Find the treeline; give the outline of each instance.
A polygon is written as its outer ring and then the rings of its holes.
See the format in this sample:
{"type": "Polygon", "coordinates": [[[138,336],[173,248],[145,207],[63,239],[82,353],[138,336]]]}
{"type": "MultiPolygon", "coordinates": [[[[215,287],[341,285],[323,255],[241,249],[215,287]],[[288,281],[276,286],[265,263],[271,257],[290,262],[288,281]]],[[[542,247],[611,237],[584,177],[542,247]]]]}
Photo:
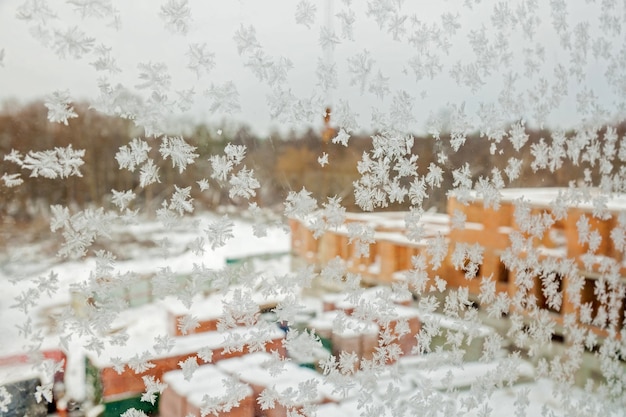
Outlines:
{"type": "MultiPolygon", "coordinates": [[[[354,201],[353,184],[360,176],[356,167],[363,153],[372,149],[371,135],[351,136],[348,147],[321,141],[321,132],[310,130],[300,134],[292,133],[282,135],[276,132],[261,139],[246,127],[222,132],[204,125],[194,126],[184,138],[186,142],[195,147],[199,158],[182,173],[167,160],[163,161],[158,152],[161,140],[152,138],[145,139],[152,147],[150,154],[159,167],[160,181],[143,189],[139,185],[139,171],[120,170],[115,156],[119,149],[144,133],[130,120],[103,115],[83,105],[74,105],[79,118],[70,119],[68,125],[48,122],[46,108],[40,101],[25,106],[6,108],[0,115],[0,155],[8,155],[14,148],[22,154],[72,145],[74,149],[85,149],[84,164],[81,168],[82,177],[75,176],[65,179],[27,178],[30,173],[7,161],[3,161],[0,174],[21,172],[25,181],[21,186],[10,188],[0,184],[0,215],[25,220],[55,204],[83,207],[89,204],[112,207],[110,200],[112,188],[119,191],[134,190],[138,196],[134,204],[151,204],[155,207],[174,190],[174,185],[181,187],[191,186],[193,199],[208,210],[224,204],[244,205],[249,201],[229,199],[228,191],[210,178],[212,171],[209,159],[211,155],[221,154],[228,143],[246,145],[247,152],[244,164],[253,171],[261,186],[253,200],[261,206],[278,208],[288,193],[305,187],[320,201],[322,196],[339,195],[347,210],[358,210],[354,201]],[[204,178],[209,179],[210,188],[202,192],[196,182],[204,178]],[[328,154],[329,164],[322,167],[318,160],[324,153],[328,154]]],[[[564,186],[583,177],[582,169],[566,161],[561,169],[549,175],[534,175],[531,165],[530,145],[543,138],[550,144],[550,131],[527,131],[529,142],[517,153],[505,138],[494,155],[490,153],[490,142],[476,134],[468,136],[464,145],[455,152],[451,149],[449,136],[443,135],[439,141],[429,136],[415,138],[412,152],[419,157],[417,162],[419,175],[426,175],[431,162],[440,164],[445,171],[442,187],[430,191],[424,208],[434,207],[441,211],[445,210],[446,191],[453,188],[452,171],[468,162],[474,179],[491,176],[494,166],[504,170],[511,155],[523,161],[519,178],[507,185],[517,187],[564,186]],[[441,153],[447,155],[445,162],[438,160],[441,153]]],[[[389,210],[406,209],[409,203],[390,205],[389,210]]],[[[618,129],[620,138],[625,129],[622,124],[618,129]]]]}

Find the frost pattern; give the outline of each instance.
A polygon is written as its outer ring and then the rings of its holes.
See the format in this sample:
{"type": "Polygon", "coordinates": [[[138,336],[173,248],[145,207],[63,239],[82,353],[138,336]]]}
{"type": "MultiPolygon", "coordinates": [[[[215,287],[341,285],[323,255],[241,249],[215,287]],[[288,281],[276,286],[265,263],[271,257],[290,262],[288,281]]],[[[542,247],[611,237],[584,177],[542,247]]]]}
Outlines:
{"type": "MultiPolygon", "coordinates": [[[[52,179],[61,178],[61,179],[73,176],[82,177],[79,167],[84,164],[83,158],[85,154],[85,150],[74,150],[71,144],[64,148],[57,148],[50,150],[34,152],[30,150],[27,155],[23,156],[18,152],[14,150],[9,155],[5,155],[4,159],[12,162],[23,168],[31,171],[30,177],[42,177],[52,179]]],[[[15,176],[7,176],[5,180],[11,182],[16,186],[15,182],[20,180],[15,176]]]]}
{"type": "Polygon", "coordinates": [[[191,21],[191,10],[187,0],[175,1],[177,0],[169,0],[161,6],[160,16],[165,21],[166,27],[170,30],[184,35],[188,32],[191,21]]]}
{"type": "Polygon", "coordinates": [[[52,122],[59,122],[68,125],[68,119],[78,117],[78,115],[70,105],[71,101],[68,91],[56,91],[46,99],[45,105],[48,109],[48,119],[52,122]]]}
{"type": "MultiPolygon", "coordinates": [[[[332,141],[312,156],[322,176],[330,172],[340,152],[356,152],[358,178],[347,193],[332,196],[287,184],[281,216],[305,225],[322,247],[330,230],[347,239],[353,259],[331,258],[317,272],[312,266],[259,278],[248,267],[214,270],[198,262],[181,283],[171,267],[161,268],[150,283],[158,296],[177,296],[189,310],[199,293],[221,290],[224,294],[220,331],[248,324],[254,331],[245,337],[233,332],[225,342],[228,351],[263,349],[269,327],[257,320],[256,294],[281,298],[274,310],[279,322],[293,324],[301,308],[298,290],[311,288],[315,279],[343,288],[353,317],[381,324],[379,344],[370,358],[364,359],[351,352],[331,353],[319,363],[325,379],[346,395],[356,388],[362,415],[494,414],[487,399],[520,376],[521,352],[533,359],[535,377],[555,380],[552,394],[569,415],[619,415],[624,408],[623,253],[626,245],[624,213],[616,215],[608,235],[601,229],[611,216],[611,202],[626,190],[626,148],[622,124],[626,95],[625,56],[621,41],[624,5],[613,1],[587,2],[589,15],[579,16],[575,6],[561,0],[504,2],[471,0],[443,5],[437,13],[416,12],[403,0],[355,2],[344,0],[335,15],[312,1],[300,0],[288,15],[296,25],[313,33],[309,74],[316,78],[313,90],[299,84],[296,66],[303,62],[270,44],[265,27],[243,20],[228,34],[218,34],[230,42],[231,56],[224,54],[210,35],[197,37],[192,25],[203,20],[203,9],[184,0],[169,0],[153,7],[153,15],[183,42],[177,57],[143,55],[129,67],[119,49],[94,39],[89,24],[62,26],[70,12],[86,21],[103,20],[115,30],[120,30],[121,13],[110,0],[71,0],[56,6],[41,0],[23,0],[15,15],[38,41],[63,60],[88,61],[99,76],[93,108],[131,122],[145,133],[120,146],[114,160],[128,178],[109,193],[113,209],[54,205],[50,209],[50,229],[63,237],[57,255],[74,259],[93,257],[95,265],[88,278],[71,289],[94,297],[81,317],[63,311],[65,333],[58,342],[67,346],[75,333],[83,348],[101,356],[112,346],[126,345],[129,336],[111,329],[111,323],[126,306],[111,291],[136,277],[117,272],[114,255],[95,249],[100,239],[110,239],[116,226],[128,227],[138,216],[130,207],[143,207],[170,231],[201,203],[197,191],[243,206],[254,220],[254,236],[267,235],[269,223],[263,223],[261,173],[245,146],[235,140],[208,154],[184,132],[170,132],[169,118],[192,111],[204,99],[211,117],[241,113],[251,105],[246,85],[222,77],[236,64],[264,89],[260,106],[276,124],[296,128],[320,123],[329,103],[334,108],[328,126],[332,141]],[[496,320],[507,314],[508,330],[485,337],[479,361],[487,370],[462,391],[452,387],[452,371],[440,379],[420,378],[415,395],[405,399],[390,363],[401,358],[401,337],[408,332],[408,321],[398,319],[393,297],[415,293],[422,318],[439,317],[422,323],[413,351],[448,365],[461,365],[464,350],[480,332],[476,301],[487,317],[496,320]],[[453,240],[425,223],[433,195],[444,195],[459,205],[450,212],[449,233],[476,235],[476,219],[462,209],[478,203],[495,217],[506,201],[507,188],[522,186],[530,171],[547,179],[571,170],[581,174],[539,210],[521,195],[512,202],[514,229],[494,253],[485,245],[453,240]],[[406,255],[403,277],[368,300],[361,285],[369,271],[354,272],[355,263],[380,262],[379,244],[387,238],[371,224],[349,218],[343,203],[349,194],[364,213],[405,205],[403,237],[421,250],[406,255]],[[573,380],[587,350],[596,347],[603,381],[590,381],[582,392],[572,395],[573,380]],[[363,24],[381,40],[405,49],[392,60],[359,41],[363,24]],[[552,314],[565,306],[570,301],[560,323],[569,344],[549,362],[545,357],[558,328],[552,314]],[[517,292],[500,291],[501,283],[483,269],[489,259],[497,259],[515,283],[517,292]],[[582,251],[576,258],[551,256],[548,244],[565,240],[577,241],[582,251]],[[571,236],[559,235],[571,207],[585,207],[571,236]],[[578,118],[575,126],[551,126],[553,115],[574,107],[578,118]],[[441,102],[442,81],[469,95],[457,102],[441,102]],[[415,130],[425,127],[434,147],[421,154],[415,130]],[[366,148],[359,143],[363,119],[375,126],[366,148]],[[580,298],[587,281],[580,271],[594,272],[593,297],[580,298]],[[369,107],[339,95],[354,90],[363,100],[375,98],[378,104],[369,107]],[[440,269],[448,261],[465,283],[456,285],[440,269]],[[483,145],[493,160],[475,160],[471,150],[483,145]],[[444,338],[447,352],[430,350],[434,339],[444,338]],[[152,184],[166,183],[168,191],[153,197],[152,184]],[[420,114],[419,105],[432,100],[432,114],[420,114]],[[390,379],[382,394],[373,392],[380,379],[390,379]],[[152,209],[140,205],[151,198],[159,199],[152,209]],[[195,81],[176,77],[182,67],[195,81]],[[603,344],[588,326],[603,331],[603,344]],[[491,102],[481,96],[489,90],[496,91],[491,102]],[[556,35],[556,45],[544,45],[544,40],[556,35]],[[599,255],[609,245],[615,256],[599,255]],[[191,170],[192,182],[181,179],[191,170]],[[329,12],[325,22],[317,16],[329,12]]],[[[70,145],[44,150],[6,149],[1,186],[17,192],[30,181],[14,170],[29,170],[29,177],[62,180],[80,176],[87,157],[98,158],[70,145]]],[[[40,300],[59,291],[59,277],[51,271],[20,287],[11,308],[28,317],[17,329],[36,346],[43,338],[30,316],[40,300]]],[[[319,382],[307,380],[287,389],[268,387],[258,397],[262,410],[281,404],[292,414],[311,414],[307,407],[295,408],[314,399],[319,382]]],[[[229,214],[195,226],[200,234],[184,248],[201,257],[207,242],[214,252],[237,240],[237,224],[229,214]]],[[[57,90],[45,98],[48,121],[68,126],[77,116],[68,90],[57,90]]],[[[243,387],[229,379],[226,397],[204,396],[202,414],[228,411],[242,400],[243,387]]],[[[149,350],[111,359],[115,371],[141,374],[156,367],[149,350]]],[[[313,353],[321,343],[314,333],[289,332],[284,344],[300,352],[313,353]]],[[[206,348],[177,363],[189,381],[201,364],[212,360],[213,352],[206,348]]],[[[527,415],[531,402],[531,388],[513,389],[515,415],[527,415]]],[[[166,385],[145,375],[142,401],[154,404],[166,385]]],[[[174,325],[184,336],[200,328],[200,317],[190,313],[179,316],[174,325]]],[[[163,334],[155,338],[153,350],[158,353],[174,350],[175,340],[163,334]]],[[[166,235],[154,241],[165,255],[179,248],[166,235]]],[[[51,385],[42,382],[33,393],[38,401],[51,400],[51,385]]],[[[14,56],[8,43],[0,49],[0,69],[16,64],[3,59],[14,56]]],[[[339,314],[332,326],[354,331],[354,322],[339,314]]],[[[12,396],[0,387],[0,411],[7,412],[12,396]]],[[[144,412],[130,408],[123,417],[144,416],[144,412]]],[[[546,405],[542,415],[555,415],[546,405]]]]}
{"type": "Polygon", "coordinates": [[[295,19],[297,23],[305,26],[310,29],[315,20],[316,6],[310,2],[305,0],[301,0],[296,6],[295,19]]]}

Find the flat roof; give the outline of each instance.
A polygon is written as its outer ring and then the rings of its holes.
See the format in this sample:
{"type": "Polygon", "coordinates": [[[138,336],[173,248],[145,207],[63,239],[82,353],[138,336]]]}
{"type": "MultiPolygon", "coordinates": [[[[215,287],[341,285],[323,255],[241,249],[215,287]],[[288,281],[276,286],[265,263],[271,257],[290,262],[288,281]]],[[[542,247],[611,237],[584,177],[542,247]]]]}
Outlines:
{"type": "MultiPolygon", "coordinates": [[[[527,200],[532,204],[546,207],[550,207],[561,194],[565,197],[572,196],[576,196],[580,202],[575,204],[568,204],[568,207],[578,207],[582,209],[589,210],[593,209],[593,200],[597,198],[606,198],[606,203],[607,209],[613,211],[626,210],[626,193],[619,193],[607,194],[596,188],[585,189],[579,188],[557,187],[531,187],[527,188],[505,188],[500,190],[501,197],[501,201],[508,202],[512,202],[520,198],[527,200]]],[[[470,193],[476,201],[482,201],[482,198],[475,190],[470,193]]]]}

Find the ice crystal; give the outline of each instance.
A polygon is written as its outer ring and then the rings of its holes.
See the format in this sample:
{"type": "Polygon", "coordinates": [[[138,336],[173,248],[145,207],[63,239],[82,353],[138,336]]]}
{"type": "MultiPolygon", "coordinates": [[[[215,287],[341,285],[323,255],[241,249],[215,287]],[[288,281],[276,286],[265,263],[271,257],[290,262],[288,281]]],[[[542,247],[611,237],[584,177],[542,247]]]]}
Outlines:
{"type": "Polygon", "coordinates": [[[162,140],[160,152],[164,159],[171,158],[173,167],[178,167],[180,173],[182,173],[186,168],[188,164],[193,164],[194,160],[199,156],[195,153],[196,147],[187,144],[182,137],[170,137],[164,136],[162,140]]]}
{"type": "Polygon", "coordinates": [[[160,16],[164,20],[166,27],[170,30],[184,35],[189,31],[189,27],[192,19],[191,16],[191,10],[187,0],[175,1],[177,0],[170,0],[161,6],[160,16]]]}
{"type": "Polygon", "coordinates": [[[305,0],[301,0],[296,7],[295,17],[296,23],[303,25],[310,29],[315,20],[316,6],[310,2],[305,0]]]}
{"type": "Polygon", "coordinates": [[[52,122],[59,122],[68,125],[68,119],[79,117],[70,105],[71,101],[68,91],[55,91],[52,95],[48,96],[45,102],[45,105],[48,109],[48,119],[52,122]]]}
{"type": "Polygon", "coordinates": [[[212,249],[216,249],[225,245],[227,240],[234,238],[233,230],[234,224],[226,215],[220,219],[214,222],[210,223],[206,231],[208,240],[209,240],[212,249]]]}

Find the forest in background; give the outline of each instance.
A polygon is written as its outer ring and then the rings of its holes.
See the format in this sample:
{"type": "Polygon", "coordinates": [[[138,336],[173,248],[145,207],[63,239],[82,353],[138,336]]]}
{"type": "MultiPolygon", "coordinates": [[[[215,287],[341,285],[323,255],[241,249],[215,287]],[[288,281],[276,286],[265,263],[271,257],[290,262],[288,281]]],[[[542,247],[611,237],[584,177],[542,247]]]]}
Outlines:
{"type": "MultiPolygon", "coordinates": [[[[361,177],[356,167],[363,154],[372,148],[372,134],[351,135],[348,146],[322,141],[322,132],[311,129],[301,133],[291,132],[284,134],[274,132],[267,137],[258,137],[247,127],[220,129],[202,124],[190,127],[183,140],[196,148],[197,160],[181,173],[158,154],[160,138],[143,138],[143,130],[136,128],[132,120],[108,116],[91,109],[85,104],[73,105],[79,117],[70,120],[68,125],[48,122],[48,110],[41,101],[18,107],[6,108],[0,113],[0,154],[7,155],[14,149],[23,154],[71,145],[76,149],[85,149],[84,165],[79,168],[83,177],[71,176],[63,180],[39,177],[31,178],[16,165],[6,160],[2,161],[2,173],[21,173],[26,182],[19,186],[10,188],[0,184],[0,215],[6,221],[27,222],[47,212],[50,205],[58,204],[82,208],[91,204],[112,209],[111,190],[123,191],[132,190],[138,195],[133,204],[147,204],[155,208],[174,191],[174,183],[179,187],[191,186],[196,206],[211,210],[223,205],[247,206],[248,200],[230,199],[227,189],[211,178],[210,156],[223,154],[224,147],[229,143],[246,146],[247,151],[244,163],[253,173],[261,185],[252,201],[263,207],[279,209],[290,191],[298,191],[305,187],[320,203],[327,196],[340,196],[347,211],[360,211],[353,194],[353,182],[361,177]],[[144,189],[139,186],[139,173],[120,168],[115,157],[120,147],[126,145],[135,137],[145,139],[151,147],[150,155],[159,167],[160,183],[154,183],[144,189]],[[195,181],[205,177],[210,183],[209,189],[202,191],[195,181]],[[324,153],[329,154],[329,163],[322,167],[317,159],[324,153]]],[[[470,134],[457,152],[452,149],[449,134],[442,133],[439,140],[429,136],[415,136],[412,154],[417,156],[418,175],[427,175],[430,163],[439,164],[444,170],[444,181],[439,188],[429,189],[423,207],[445,212],[446,190],[453,189],[452,171],[469,161],[473,181],[490,176],[494,166],[504,171],[511,155],[523,161],[519,177],[506,185],[512,187],[542,187],[563,186],[583,178],[583,171],[565,158],[562,168],[549,175],[536,175],[532,168],[531,145],[543,138],[549,146],[552,140],[550,131],[525,129],[529,137],[527,144],[516,153],[511,143],[504,139],[494,154],[490,152],[490,142],[478,133],[470,134]],[[441,165],[438,156],[442,151],[448,159],[441,165]]],[[[400,210],[409,208],[410,202],[404,202],[391,204],[385,210],[400,210]]],[[[626,124],[617,127],[618,138],[626,132],[626,124]]],[[[591,173],[595,184],[599,177],[597,165],[591,173]]]]}

